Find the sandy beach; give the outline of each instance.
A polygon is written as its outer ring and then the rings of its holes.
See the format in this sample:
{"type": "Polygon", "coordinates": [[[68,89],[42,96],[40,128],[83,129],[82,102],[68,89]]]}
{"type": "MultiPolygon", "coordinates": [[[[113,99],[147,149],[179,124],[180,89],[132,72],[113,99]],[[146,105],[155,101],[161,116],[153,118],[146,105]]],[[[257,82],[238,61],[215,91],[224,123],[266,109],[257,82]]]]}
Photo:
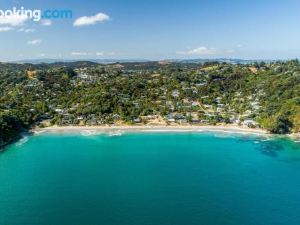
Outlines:
{"type": "Polygon", "coordinates": [[[107,126],[54,126],[43,128],[37,128],[32,130],[33,134],[46,133],[70,133],[85,132],[86,134],[93,133],[102,133],[125,132],[217,132],[237,134],[244,134],[267,135],[271,134],[265,130],[238,126],[234,125],[227,125],[205,126],[174,126],[138,125],[129,125],[111,126],[105,125],[107,126]]]}

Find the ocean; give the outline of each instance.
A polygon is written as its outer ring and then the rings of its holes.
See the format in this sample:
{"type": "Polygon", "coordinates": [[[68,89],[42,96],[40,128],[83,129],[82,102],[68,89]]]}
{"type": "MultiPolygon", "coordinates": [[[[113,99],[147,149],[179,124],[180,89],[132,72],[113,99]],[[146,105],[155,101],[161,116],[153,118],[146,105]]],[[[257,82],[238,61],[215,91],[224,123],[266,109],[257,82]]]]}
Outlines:
{"type": "Polygon", "coordinates": [[[12,145],[0,154],[0,225],[52,225],[56,224],[73,225],[220,225],[300,225],[300,144],[285,138],[267,138],[258,136],[238,135],[227,135],[219,133],[126,133],[119,136],[70,134],[43,134],[27,137],[12,145]]]}

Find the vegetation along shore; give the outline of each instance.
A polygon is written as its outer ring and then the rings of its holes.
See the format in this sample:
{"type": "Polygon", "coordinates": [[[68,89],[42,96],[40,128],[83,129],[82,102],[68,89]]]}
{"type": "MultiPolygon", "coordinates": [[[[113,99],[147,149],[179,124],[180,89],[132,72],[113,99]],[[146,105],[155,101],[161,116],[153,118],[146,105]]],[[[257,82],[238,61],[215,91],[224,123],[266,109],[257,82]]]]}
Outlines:
{"type": "Polygon", "coordinates": [[[100,64],[86,61],[45,64],[22,64],[0,63],[0,146],[10,143],[19,137],[21,133],[34,127],[40,128],[53,126],[74,127],[118,127],[128,128],[132,126],[140,128],[190,129],[196,129],[209,126],[221,125],[225,127],[232,126],[243,129],[250,128],[274,134],[296,134],[300,132],[300,65],[297,60],[272,62],[231,63],[217,62],[198,62],[194,61],[172,62],[167,61],[126,63],[100,64]]]}

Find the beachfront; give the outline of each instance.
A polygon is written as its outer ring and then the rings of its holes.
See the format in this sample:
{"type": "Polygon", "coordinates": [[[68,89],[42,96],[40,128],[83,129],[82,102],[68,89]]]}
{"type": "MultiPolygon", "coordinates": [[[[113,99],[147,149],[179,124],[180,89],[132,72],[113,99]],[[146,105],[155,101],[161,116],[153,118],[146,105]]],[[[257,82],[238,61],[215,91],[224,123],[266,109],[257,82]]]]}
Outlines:
{"type": "Polygon", "coordinates": [[[131,125],[111,126],[105,125],[107,126],[52,126],[44,128],[35,128],[32,133],[48,132],[52,133],[69,132],[78,132],[87,130],[100,132],[123,131],[146,132],[207,132],[211,132],[209,131],[215,132],[236,133],[251,134],[266,135],[270,135],[268,131],[261,129],[244,127],[232,125],[205,126],[179,126],[181,125],[175,126],[166,126],[144,125],[131,125]]]}

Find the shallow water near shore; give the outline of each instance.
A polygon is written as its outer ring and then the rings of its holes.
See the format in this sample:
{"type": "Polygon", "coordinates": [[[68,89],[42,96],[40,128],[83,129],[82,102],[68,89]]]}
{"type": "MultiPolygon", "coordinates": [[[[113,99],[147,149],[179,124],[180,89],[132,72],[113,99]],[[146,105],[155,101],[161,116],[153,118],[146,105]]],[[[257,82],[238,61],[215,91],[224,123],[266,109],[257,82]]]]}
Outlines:
{"type": "Polygon", "coordinates": [[[40,224],[64,224],[147,225],[197,225],[201,224],[210,225],[248,225],[253,224],[260,225],[300,225],[300,144],[284,138],[268,138],[251,135],[231,135],[219,133],[124,133],[116,135],[85,135],[72,133],[48,134],[29,136],[0,153],[0,224],[40,224]]]}

